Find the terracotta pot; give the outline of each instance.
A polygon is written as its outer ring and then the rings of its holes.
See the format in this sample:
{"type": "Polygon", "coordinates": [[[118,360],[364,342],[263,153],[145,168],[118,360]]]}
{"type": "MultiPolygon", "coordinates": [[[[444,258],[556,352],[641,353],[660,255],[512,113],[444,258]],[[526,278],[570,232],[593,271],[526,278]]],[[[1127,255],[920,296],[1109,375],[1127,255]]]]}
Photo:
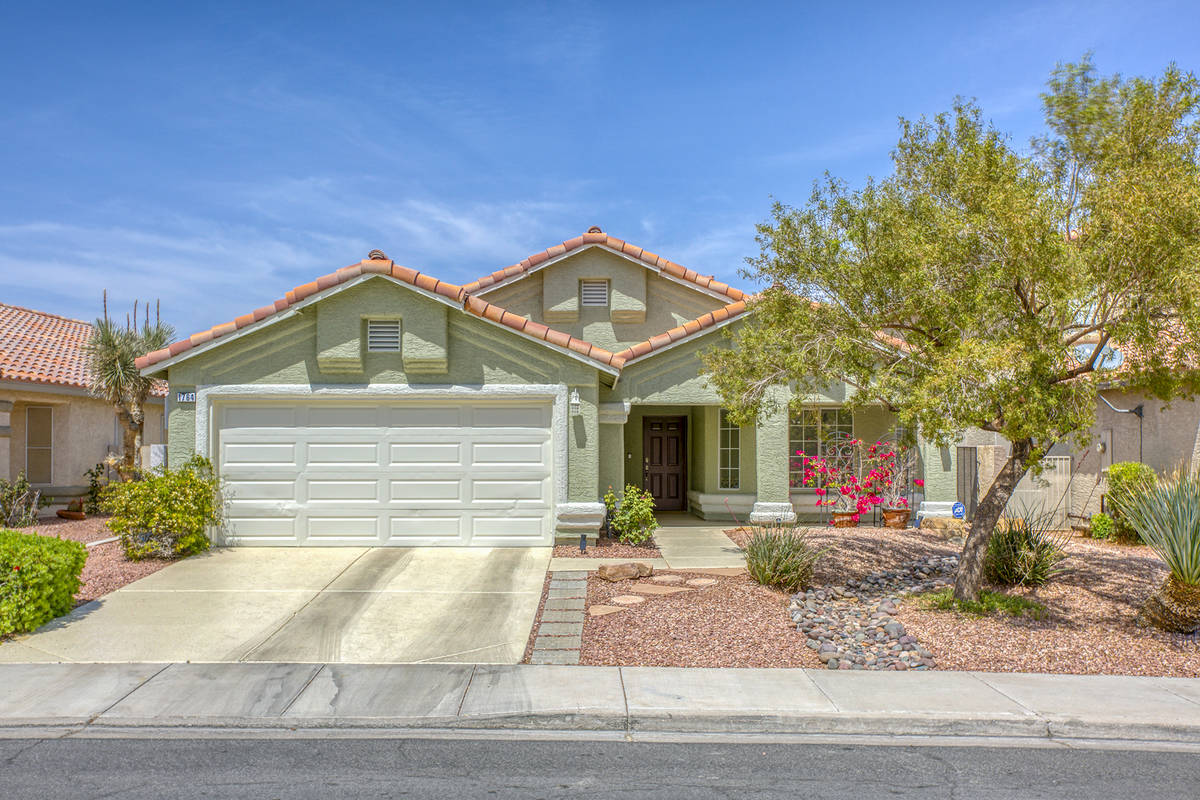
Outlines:
{"type": "Polygon", "coordinates": [[[907,528],[910,515],[909,509],[903,508],[893,508],[891,509],[883,509],[882,514],[883,514],[884,526],[888,528],[902,530],[907,528]]]}
{"type": "Polygon", "coordinates": [[[858,521],[856,520],[857,512],[838,512],[832,512],[832,526],[840,528],[857,527],[858,521]]]}
{"type": "Polygon", "coordinates": [[[70,520],[81,520],[85,519],[85,513],[81,511],[74,511],[61,509],[56,511],[58,517],[70,520]]]}

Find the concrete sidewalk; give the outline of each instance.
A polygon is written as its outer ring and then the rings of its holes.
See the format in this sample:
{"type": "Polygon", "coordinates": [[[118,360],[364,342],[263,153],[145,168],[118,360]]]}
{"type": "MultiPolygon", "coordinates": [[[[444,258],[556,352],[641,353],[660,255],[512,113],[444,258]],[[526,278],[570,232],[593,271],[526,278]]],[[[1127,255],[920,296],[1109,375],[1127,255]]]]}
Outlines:
{"type": "Polygon", "coordinates": [[[423,664],[268,664],[264,663],[72,664],[0,664],[0,730],[6,735],[136,734],[149,728],[306,729],[483,729],[949,736],[1134,740],[1200,743],[1200,679],[940,672],[912,673],[769,669],[758,670],[423,664]]]}

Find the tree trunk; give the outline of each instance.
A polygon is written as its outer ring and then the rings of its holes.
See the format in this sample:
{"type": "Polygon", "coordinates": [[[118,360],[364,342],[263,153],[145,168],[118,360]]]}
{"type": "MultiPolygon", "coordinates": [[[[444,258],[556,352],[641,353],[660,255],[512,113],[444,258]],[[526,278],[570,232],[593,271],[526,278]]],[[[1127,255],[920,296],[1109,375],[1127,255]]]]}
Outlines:
{"type": "Polygon", "coordinates": [[[132,461],[135,469],[140,473],[142,469],[141,453],[144,431],[144,410],[143,399],[135,397],[130,400],[130,414],[133,425],[133,456],[132,461]]]}
{"type": "Polygon", "coordinates": [[[970,526],[970,531],[963,548],[955,580],[954,597],[958,600],[978,601],[983,579],[983,570],[988,545],[993,531],[1016,487],[1028,470],[1030,457],[1033,451],[1033,441],[1027,438],[1012,443],[1012,450],[1009,458],[997,475],[978,507],[970,526]]]}
{"type": "Polygon", "coordinates": [[[120,457],[115,467],[121,480],[126,481],[132,480],[136,469],[135,459],[137,434],[136,426],[128,410],[122,407],[118,407],[118,418],[122,428],[122,444],[120,457]]]}

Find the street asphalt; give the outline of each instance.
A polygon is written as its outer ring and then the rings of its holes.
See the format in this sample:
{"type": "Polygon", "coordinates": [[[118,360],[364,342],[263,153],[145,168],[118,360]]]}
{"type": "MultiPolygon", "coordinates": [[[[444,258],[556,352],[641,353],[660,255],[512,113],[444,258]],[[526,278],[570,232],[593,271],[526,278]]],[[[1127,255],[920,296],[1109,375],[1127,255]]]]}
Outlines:
{"type": "Polygon", "coordinates": [[[0,740],[0,779],[5,799],[80,798],[387,798],[590,798],[785,798],[986,798],[1005,799],[1194,797],[1199,757],[1194,752],[999,746],[893,746],[757,743],[735,741],[659,743],[612,741],[540,741],[489,739],[84,739],[0,740]]]}

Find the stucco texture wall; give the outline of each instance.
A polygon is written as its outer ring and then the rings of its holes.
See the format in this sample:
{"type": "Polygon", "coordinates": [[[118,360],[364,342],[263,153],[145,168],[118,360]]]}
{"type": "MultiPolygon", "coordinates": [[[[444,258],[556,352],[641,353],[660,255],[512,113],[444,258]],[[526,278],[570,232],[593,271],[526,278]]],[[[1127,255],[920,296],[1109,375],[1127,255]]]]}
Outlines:
{"type": "MultiPolygon", "coordinates": [[[[364,386],[372,384],[486,386],[496,384],[562,384],[580,391],[581,414],[568,420],[568,500],[595,501],[598,497],[598,457],[599,433],[597,421],[598,371],[590,365],[519,334],[456,310],[385,278],[374,278],[322,299],[292,316],[168,368],[172,393],[213,385],[287,384],[321,386],[364,386]],[[426,358],[420,372],[406,370],[405,349],[411,339],[405,338],[400,352],[366,352],[360,336],[357,345],[350,345],[352,331],[362,331],[362,319],[400,308],[410,320],[423,303],[446,309],[446,372],[430,375],[426,358]],[[333,339],[342,358],[334,370],[323,370],[318,354],[330,351],[330,339],[318,336],[323,327],[339,332],[333,339]],[[357,349],[361,357],[361,371],[346,371],[345,360],[357,349]]],[[[195,451],[195,404],[172,404],[169,427],[171,464],[179,464],[195,451]]],[[[435,338],[422,331],[411,331],[427,343],[435,338]]]]}
{"type": "Polygon", "coordinates": [[[581,250],[509,284],[480,293],[487,300],[507,309],[613,351],[625,348],[723,306],[727,303],[702,291],[664,278],[640,264],[598,247],[581,250]],[[581,308],[578,303],[579,281],[589,278],[604,278],[610,280],[610,308],[581,308]]]}
{"type": "MultiPolygon", "coordinates": [[[[108,403],[81,393],[71,394],[52,391],[14,390],[0,389],[0,400],[11,402],[9,446],[6,467],[8,476],[15,476],[26,467],[26,429],[27,409],[32,406],[50,407],[52,411],[52,481],[40,486],[47,495],[75,496],[83,492],[87,487],[86,471],[120,448],[121,439],[115,410],[108,403]]],[[[159,444],[164,442],[162,401],[153,401],[146,406],[143,440],[145,444],[159,444]]]]}

